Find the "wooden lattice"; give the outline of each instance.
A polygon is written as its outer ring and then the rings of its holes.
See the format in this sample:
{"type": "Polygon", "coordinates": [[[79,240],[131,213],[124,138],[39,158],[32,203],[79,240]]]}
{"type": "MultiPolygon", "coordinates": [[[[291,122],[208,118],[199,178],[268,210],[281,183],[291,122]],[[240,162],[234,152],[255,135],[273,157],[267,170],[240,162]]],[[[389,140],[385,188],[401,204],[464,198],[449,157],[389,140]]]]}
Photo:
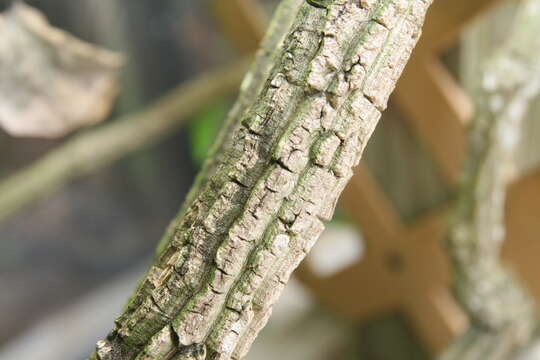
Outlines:
{"type": "MultiPolygon", "coordinates": [[[[374,179],[362,163],[342,197],[341,204],[357,223],[367,243],[366,254],[360,261],[335,274],[325,278],[317,276],[306,261],[296,273],[319,300],[331,310],[360,322],[391,311],[402,310],[416,330],[418,335],[432,352],[437,353],[467,326],[467,319],[451,295],[449,289],[451,278],[448,259],[441,245],[446,227],[447,205],[433,209],[410,224],[406,225],[378,183],[374,179]]],[[[464,26],[501,0],[437,0],[432,7],[424,29],[424,34],[394,94],[394,100],[405,113],[412,127],[432,154],[447,184],[451,186],[455,185],[460,171],[460,166],[466,150],[465,127],[473,112],[472,103],[440,60],[442,52],[456,43],[464,26]]],[[[505,259],[525,281],[536,298],[540,300],[540,278],[535,276],[538,268],[535,257],[540,251],[540,243],[533,236],[540,231],[540,225],[534,214],[540,213],[540,170],[516,180],[509,191],[507,224],[508,236],[503,255],[505,259]]],[[[260,34],[252,19],[244,21],[258,4],[253,0],[228,0],[234,7],[219,6],[224,0],[214,0],[215,9],[225,32],[237,45],[241,51],[251,51],[260,34]]]]}

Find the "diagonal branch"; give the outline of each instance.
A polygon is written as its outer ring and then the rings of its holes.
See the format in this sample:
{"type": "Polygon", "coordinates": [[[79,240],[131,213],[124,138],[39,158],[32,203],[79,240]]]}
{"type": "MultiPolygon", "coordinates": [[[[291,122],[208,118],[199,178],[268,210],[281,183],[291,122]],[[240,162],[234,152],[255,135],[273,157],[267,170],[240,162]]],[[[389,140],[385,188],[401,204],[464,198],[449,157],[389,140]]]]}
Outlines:
{"type": "Polygon", "coordinates": [[[245,59],[237,63],[210,72],[179,86],[141,112],[125,116],[110,123],[76,136],[27,167],[0,182],[0,221],[36,200],[45,196],[73,179],[86,175],[100,168],[104,167],[141,148],[157,142],[162,138],[169,135],[185,121],[207,105],[212,100],[235,91],[248,68],[249,60],[245,59]]]}
{"type": "Polygon", "coordinates": [[[272,307],[292,273],[324,229],[324,221],[331,219],[338,197],[351,176],[405,65],[418,39],[430,0],[284,0],[277,14],[286,14],[290,20],[284,39],[275,44],[268,73],[263,71],[262,84],[244,110],[231,117],[225,134],[187,201],[184,209],[165,235],[159,255],[106,340],[100,341],[91,359],[114,360],[137,359],[238,359],[243,357],[271,314],[272,307]]]}

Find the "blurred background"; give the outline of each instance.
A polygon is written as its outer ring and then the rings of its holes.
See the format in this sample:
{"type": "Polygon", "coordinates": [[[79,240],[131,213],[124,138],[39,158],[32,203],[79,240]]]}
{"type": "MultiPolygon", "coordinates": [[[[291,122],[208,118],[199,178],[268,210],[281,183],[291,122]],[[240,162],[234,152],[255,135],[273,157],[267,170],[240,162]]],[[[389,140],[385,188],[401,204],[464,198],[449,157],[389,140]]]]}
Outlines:
{"type": "MultiPolygon", "coordinates": [[[[414,61],[405,81],[426,85],[414,94],[408,94],[406,82],[398,89],[371,142],[356,180],[368,192],[349,187],[336,217],[282,297],[269,324],[255,344],[248,359],[349,359],[388,360],[430,359],[445,341],[462,328],[460,311],[432,294],[449,284],[444,268],[436,279],[424,280],[422,269],[400,278],[411,263],[444,263],[433,239],[421,232],[422,222],[453,197],[457,168],[464,150],[463,122],[473,114],[469,91],[481,80],[475,76],[506,35],[516,1],[493,1],[479,7],[455,23],[426,28],[445,36],[444,44],[426,44],[423,48],[438,64],[426,69],[425,61],[414,61]],[[439,330],[430,331],[425,325],[426,320],[411,303],[428,310],[437,303],[436,311],[446,313],[439,330]],[[384,252],[368,262],[361,263],[377,245],[369,240],[388,231],[384,252]],[[363,268],[375,269],[380,265],[391,275],[359,279],[356,286],[350,282],[363,268]],[[403,254],[403,241],[421,241],[417,254],[403,254]],[[406,282],[430,283],[412,296],[406,282]],[[419,114],[403,104],[413,101],[427,109],[419,114]],[[411,230],[403,237],[393,232],[394,223],[411,230]],[[433,81],[441,96],[429,89],[433,81]],[[373,305],[356,306],[364,299],[373,305]],[[356,209],[364,203],[367,210],[356,209]],[[425,119],[437,119],[427,125],[425,119]]],[[[157,143],[132,152],[106,167],[70,181],[41,199],[0,220],[0,359],[83,359],[107,331],[151,259],[164,230],[178,210],[236,94],[233,90],[226,95],[208,100],[206,106],[180,124],[157,143]]],[[[120,116],[140,111],[175,87],[206,72],[234,62],[253,51],[278,0],[239,1],[219,0],[78,0],[30,0],[26,3],[42,11],[52,24],[84,40],[123,53],[128,60],[121,73],[120,95],[105,126],[120,116]],[[233,3],[240,3],[241,14],[233,3]]],[[[0,130],[0,179],[15,174],[86,129],[52,140],[12,136],[0,130]]],[[[528,185],[526,196],[532,202],[539,200],[540,182],[535,172],[540,160],[540,125],[534,117],[540,112],[539,100],[528,116],[518,168],[528,185]]],[[[527,253],[535,249],[522,246],[538,242],[533,228],[516,247],[527,253]]],[[[535,277],[527,267],[516,271],[528,279],[535,277]]],[[[509,250],[509,258],[520,256],[518,251],[509,250]]],[[[8,1],[0,1],[0,9],[8,8],[8,1]]],[[[456,1],[456,7],[469,1],[456,1]]]]}

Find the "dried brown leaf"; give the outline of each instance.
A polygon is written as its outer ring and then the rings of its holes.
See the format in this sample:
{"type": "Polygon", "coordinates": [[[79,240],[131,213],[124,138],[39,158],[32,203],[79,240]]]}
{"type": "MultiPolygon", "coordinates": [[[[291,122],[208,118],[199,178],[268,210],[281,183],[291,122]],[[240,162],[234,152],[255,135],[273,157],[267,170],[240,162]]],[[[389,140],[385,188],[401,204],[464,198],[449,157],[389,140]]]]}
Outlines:
{"type": "Polygon", "coordinates": [[[12,136],[53,137],[61,136],[77,128],[94,124],[101,121],[107,116],[118,93],[118,73],[124,61],[122,56],[82,41],[69,34],[50,25],[44,16],[37,10],[19,1],[0,16],[0,125],[12,136]]]}

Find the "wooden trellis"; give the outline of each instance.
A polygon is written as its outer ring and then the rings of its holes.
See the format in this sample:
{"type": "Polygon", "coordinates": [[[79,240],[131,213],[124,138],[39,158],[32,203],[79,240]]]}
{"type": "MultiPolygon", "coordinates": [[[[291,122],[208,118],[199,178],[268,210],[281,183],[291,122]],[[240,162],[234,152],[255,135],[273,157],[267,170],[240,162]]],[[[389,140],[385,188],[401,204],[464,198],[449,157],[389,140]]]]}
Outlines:
{"type": "MultiPolygon", "coordinates": [[[[419,336],[433,353],[439,352],[467,326],[467,319],[451,295],[449,288],[451,279],[449,262],[441,243],[446,227],[447,206],[433,209],[407,226],[372,175],[363,163],[356,171],[355,175],[342,197],[341,204],[357,223],[367,243],[366,255],[358,262],[329,277],[319,277],[310,269],[309,262],[304,262],[297,273],[321,303],[338,313],[361,322],[384,313],[398,310],[405,313],[419,336]]],[[[394,100],[405,114],[412,127],[433,156],[447,185],[455,186],[460,170],[460,165],[466,150],[465,126],[473,113],[472,103],[441,61],[441,53],[456,43],[464,27],[472,20],[483,13],[501,0],[437,0],[433,5],[424,28],[424,34],[394,93],[394,100]]],[[[536,275],[538,268],[535,257],[540,251],[540,243],[533,236],[540,231],[540,224],[534,214],[540,213],[540,170],[516,181],[509,191],[507,224],[508,234],[503,257],[524,280],[535,297],[540,300],[540,279],[536,275]]],[[[230,9],[219,5],[224,0],[214,0],[215,9],[226,33],[243,52],[252,51],[260,32],[252,20],[244,21],[258,4],[253,0],[228,0],[234,4],[236,17],[232,27],[230,9]]]]}
{"type": "MultiPolygon", "coordinates": [[[[418,334],[434,354],[446,347],[454,337],[466,328],[467,320],[449,291],[451,277],[448,259],[441,245],[446,227],[446,207],[434,209],[406,226],[372,175],[364,165],[357,172],[343,196],[341,203],[359,226],[367,242],[366,255],[357,263],[332,276],[325,278],[318,277],[309,267],[309,262],[303,264],[299,275],[321,302],[342,314],[362,321],[392,310],[400,310],[406,315],[418,334]]],[[[416,132],[432,153],[447,183],[454,186],[458,177],[466,145],[465,126],[473,112],[472,104],[439,59],[442,50],[455,43],[465,25],[498,1],[446,1],[442,0],[434,4],[425,26],[424,35],[395,92],[395,100],[406,114],[416,132]]],[[[530,261],[524,261],[522,248],[527,248],[528,235],[540,226],[531,221],[525,225],[522,218],[516,216],[520,209],[534,206],[534,196],[529,196],[526,202],[509,201],[509,239],[504,258],[519,266],[518,271],[529,283],[538,281],[530,261]],[[528,229],[522,234],[516,233],[522,228],[528,229]]],[[[540,187],[540,173],[531,175],[516,184],[510,195],[524,198],[524,188],[540,187]]]]}

